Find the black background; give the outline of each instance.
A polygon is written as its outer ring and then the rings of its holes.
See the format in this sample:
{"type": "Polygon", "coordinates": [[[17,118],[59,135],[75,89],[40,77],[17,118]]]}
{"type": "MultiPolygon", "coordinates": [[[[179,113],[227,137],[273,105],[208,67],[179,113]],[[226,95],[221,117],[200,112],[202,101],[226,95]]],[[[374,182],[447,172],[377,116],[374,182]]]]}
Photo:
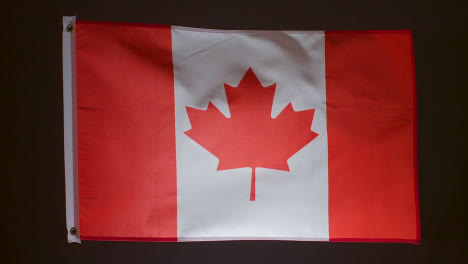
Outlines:
{"type": "Polygon", "coordinates": [[[8,263],[262,263],[468,263],[466,198],[467,178],[466,110],[468,82],[468,6],[467,1],[373,1],[369,0],[329,1],[244,1],[138,1],[108,0],[93,4],[82,1],[63,0],[32,3],[18,1],[2,10],[2,53],[2,112],[7,114],[7,125],[3,127],[7,148],[3,153],[6,157],[8,184],[6,199],[8,210],[8,263]],[[418,101],[419,181],[422,245],[398,244],[299,242],[266,241],[178,243],[108,242],[84,241],[81,245],[66,243],[64,183],[61,48],[62,15],[75,15],[80,19],[177,25],[208,28],[233,29],[346,30],[371,29],[411,29],[414,35],[418,101]]]}

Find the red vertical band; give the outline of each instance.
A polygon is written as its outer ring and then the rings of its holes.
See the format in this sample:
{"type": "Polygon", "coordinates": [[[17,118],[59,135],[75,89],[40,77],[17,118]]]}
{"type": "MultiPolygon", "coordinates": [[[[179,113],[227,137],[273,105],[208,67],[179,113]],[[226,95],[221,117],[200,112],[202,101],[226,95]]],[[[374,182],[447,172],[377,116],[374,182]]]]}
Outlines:
{"type": "Polygon", "coordinates": [[[385,32],[326,32],[327,119],[329,152],[329,233],[331,241],[384,241],[419,242],[419,229],[417,200],[415,156],[416,151],[414,134],[415,126],[414,82],[412,40],[410,32],[404,31],[385,32]]]}
{"type": "Polygon", "coordinates": [[[76,28],[77,114],[80,234],[82,239],[143,240],[177,240],[177,201],[175,139],[174,88],[170,27],[164,26],[153,27],[118,24],[101,24],[89,22],[78,22],[76,28]]]}

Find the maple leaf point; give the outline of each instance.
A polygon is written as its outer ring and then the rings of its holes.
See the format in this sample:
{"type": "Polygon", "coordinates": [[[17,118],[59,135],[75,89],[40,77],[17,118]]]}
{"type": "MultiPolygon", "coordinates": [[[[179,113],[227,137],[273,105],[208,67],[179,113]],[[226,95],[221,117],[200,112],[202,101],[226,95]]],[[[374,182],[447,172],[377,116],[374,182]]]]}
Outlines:
{"type": "Polygon", "coordinates": [[[295,112],[290,102],[276,118],[272,118],[271,114],[276,84],[265,87],[264,88],[250,67],[236,88],[224,83],[226,95],[231,117],[227,119],[210,101],[206,110],[186,107],[187,112],[192,128],[184,133],[219,159],[218,170],[223,170],[248,167],[252,168],[251,191],[250,200],[255,202],[255,169],[259,167],[280,170],[289,171],[287,160],[319,135],[311,130],[311,125],[314,117],[315,109],[300,111],[295,112]]]}

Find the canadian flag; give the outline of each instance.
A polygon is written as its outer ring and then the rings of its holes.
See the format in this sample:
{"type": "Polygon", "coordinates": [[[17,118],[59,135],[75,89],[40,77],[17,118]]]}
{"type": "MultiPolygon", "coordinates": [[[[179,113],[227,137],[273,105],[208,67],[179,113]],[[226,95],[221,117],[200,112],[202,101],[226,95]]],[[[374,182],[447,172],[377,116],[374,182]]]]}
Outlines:
{"type": "Polygon", "coordinates": [[[285,240],[400,242],[420,243],[417,183],[415,81],[411,32],[405,31],[253,31],[209,30],[170,26],[76,21],[74,17],[64,17],[63,49],[65,164],[68,239],[71,243],[86,240],[179,241],[272,239],[285,240]]]}

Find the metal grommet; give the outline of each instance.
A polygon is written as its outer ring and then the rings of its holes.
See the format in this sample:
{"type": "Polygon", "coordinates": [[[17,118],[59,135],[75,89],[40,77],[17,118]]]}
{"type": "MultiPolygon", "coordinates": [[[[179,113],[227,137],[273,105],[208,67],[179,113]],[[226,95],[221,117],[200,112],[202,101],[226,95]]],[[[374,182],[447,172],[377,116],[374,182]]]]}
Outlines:
{"type": "Polygon", "coordinates": [[[76,235],[77,233],[77,229],[74,227],[70,228],[70,231],[69,231],[71,235],[76,235]]]}
{"type": "Polygon", "coordinates": [[[74,29],[73,25],[71,24],[70,24],[66,26],[66,31],[68,32],[72,32],[74,29]]]}

